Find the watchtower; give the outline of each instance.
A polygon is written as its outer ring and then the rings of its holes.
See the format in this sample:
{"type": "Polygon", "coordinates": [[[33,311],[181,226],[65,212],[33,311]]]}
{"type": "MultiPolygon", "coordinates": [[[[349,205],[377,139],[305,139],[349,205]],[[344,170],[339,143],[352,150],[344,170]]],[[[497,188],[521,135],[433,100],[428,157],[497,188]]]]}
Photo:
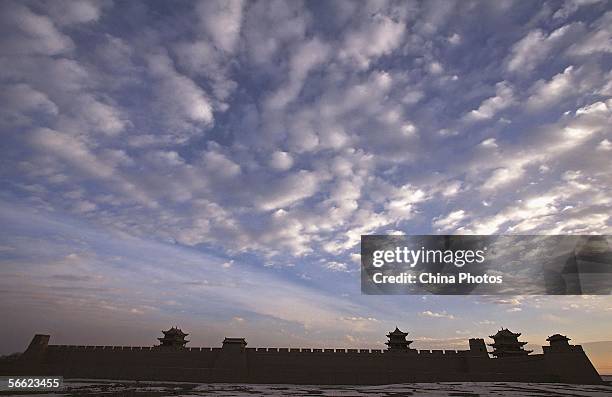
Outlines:
{"type": "Polygon", "coordinates": [[[160,341],[160,345],[156,347],[169,348],[180,349],[185,347],[185,344],[189,342],[188,340],[185,340],[185,337],[190,334],[185,333],[180,329],[176,327],[173,327],[166,331],[162,331],[164,337],[157,339],[160,341]]]}
{"type": "Polygon", "coordinates": [[[488,345],[494,348],[494,350],[491,354],[496,357],[500,358],[507,357],[525,356],[532,352],[531,350],[526,350],[522,347],[528,343],[518,341],[518,338],[522,333],[514,333],[507,329],[503,328],[491,337],[495,342],[488,345]]]}
{"type": "Polygon", "coordinates": [[[406,340],[408,333],[402,332],[397,326],[395,330],[387,334],[389,340],[385,344],[388,346],[387,351],[405,351],[410,350],[409,346],[413,341],[406,340]]]}
{"type": "Polygon", "coordinates": [[[544,352],[567,352],[572,350],[572,346],[569,343],[570,338],[564,335],[559,334],[555,334],[551,336],[549,336],[546,340],[549,342],[550,346],[543,346],[544,352]]]}

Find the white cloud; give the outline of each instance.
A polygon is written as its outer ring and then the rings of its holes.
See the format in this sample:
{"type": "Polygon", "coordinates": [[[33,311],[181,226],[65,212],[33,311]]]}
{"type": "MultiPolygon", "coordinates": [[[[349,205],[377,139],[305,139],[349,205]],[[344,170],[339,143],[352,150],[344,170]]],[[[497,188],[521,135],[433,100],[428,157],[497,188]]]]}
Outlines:
{"type": "Polygon", "coordinates": [[[310,17],[302,2],[267,1],[269,2],[258,2],[249,4],[248,13],[243,27],[244,31],[244,37],[247,42],[247,50],[251,61],[258,65],[271,65],[275,63],[275,55],[285,44],[304,39],[306,30],[310,17]]]}
{"type": "Polygon", "coordinates": [[[338,272],[347,272],[348,270],[348,266],[344,263],[333,261],[326,263],[325,267],[330,270],[338,272]]]}
{"type": "Polygon", "coordinates": [[[444,69],[441,63],[436,61],[435,61],[428,63],[427,69],[429,73],[436,75],[440,74],[444,72],[444,69]]]}
{"type": "Polygon", "coordinates": [[[287,207],[313,195],[317,190],[319,186],[317,175],[312,172],[302,170],[297,172],[276,180],[268,186],[262,187],[265,190],[255,198],[255,201],[260,208],[267,211],[287,207]]]}
{"type": "Polygon", "coordinates": [[[357,67],[364,69],[368,68],[371,62],[381,56],[391,54],[400,44],[406,28],[404,23],[400,21],[396,21],[389,17],[381,14],[376,14],[368,19],[363,26],[357,28],[351,31],[345,36],[344,43],[339,52],[339,59],[350,60],[356,63],[357,67]]]}
{"type": "Polygon", "coordinates": [[[495,138],[488,138],[484,140],[479,144],[479,145],[486,148],[497,148],[498,146],[497,142],[495,138]]]}
{"type": "Polygon", "coordinates": [[[90,129],[110,135],[116,135],[123,131],[126,127],[126,122],[122,116],[114,107],[99,101],[90,95],[82,95],[78,100],[78,112],[77,116],[86,120],[87,124],[90,129]]]}
{"type": "Polygon", "coordinates": [[[581,7],[586,6],[593,4],[599,3],[603,0],[565,0],[561,8],[560,8],[553,14],[553,18],[558,19],[566,19],[574,13],[581,7]]]}
{"type": "Polygon", "coordinates": [[[74,44],[71,38],[59,31],[52,20],[47,17],[33,12],[23,4],[6,1],[0,5],[0,24],[3,25],[0,29],[0,46],[5,54],[32,55],[40,54],[45,55],[58,55],[70,51],[74,48],[74,44]]]}
{"type": "Polygon", "coordinates": [[[207,170],[209,175],[213,177],[220,177],[224,179],[232,178],[241,173],[241,167],[223,154],[215,151],[207,151],[203,153],[203,160],[204,166],[207,170]]]}
{"type": "Polygon", "coordinates": [[[103,11],[103,9],[112,6],[112,2],[108,1],[80,0],[54,0],[54,1],[42,4],[54,21],[61,25],[65,25],[94,22],[99,19],[103,11]]]}
{"type": "Polygon", "coordinates": [[[433,219],[432,225],[439,230],[449,230],[455,228],[459,223],[461,221],[468,215],[464,210],[457,210],[451,212],[444,216],[437,217],[433,219]]]}
{"type": "Polygon", "coordinates": [[[471,111],[465,115],[465,119],[469,121],[474,121],[490,119],[491,118],[500,111],[512,105],[515,101],[513,89],[507,82],[503,81],[496,84],[496,95],[484,100],[477,109],[471,111]]]}
{"type": "Polygon", "coordinates": [[[598,150],[607,151],[608,151],[612,150],[612,143],[610,140],[606,139],[605,139],[601,141],[600,142],[597,147],[598,150]]]}
{"type": "Polygon", "coordinates": [[[525,171],[520,167],[515,167],[513,168],[499,168],[493,171],[487,180],[483,183],[482,189],[487,190],[493,190],[504,186],[522,177],[525,171]]]}
{"type": "Polygon", "coordinates": [[[407,219],[413,215],[414,205],[425,200],[427,196],[423,190],[409,185],[405,185],[395,190],[385,205],[385,208],[390,216],[395,219],[407,219]]]}
{"type": "Polygon", "coordinates": [[[580,29],[580,24],[574,24],[566,25],[555,30],[548,35],[540,29],[532,30],[522,39],[513,46],[506,65],[508,71],[514,73],[527,74],[537,67],[552,53],[564,44],[576,31],[580,29]]]}
{"type": "Polygon", "coordinates": [[[569,47],[567,51],[568,55],[581,56],[585,56],[597,53],[608,53],[612,52],[612,11],[607,11],[599,20],[595,22],[592,30],[583,38],[569,47]]]}
{"type": "Polygon", "coordinates": [[[275,151],[270,157],[269,162],[269,166],[274,169],[281,171],[285,171],[291,168],[293,164],[293,159],[290,153],[279,151],[275,151]]]}
{"type": "Polygon", "coordinates": [[[198,85],[188,78],[178,73],[168,55],[162,52],[148,57],[148,67],[153,77],[157,79],[157,84],[156,88],[158,100],[162,111],[166,113],[168,120],[185,128],[185,122],[208,126],[213,123],[213,111],[212,106],[206,94],[198,85]]]}
{"type": "Polygon", "coordinates": [[[243,14],[244,0],[202,0],[196,6],[196,12],[200,18],[204,30],[212,39],[214,44],[219,48],[229,53],[233,53],[236,49],[240,36],[243,14]]]}
{"type": "Polygon", "coordinates": [[[300,45],[293,54],[289,63],[289,71],[288,82],[270,96],[266,102],[267,106],[276,110],[281,109],[294,100],[299,94],[310,71],[327,60],[330,51],[330,47],[316,38],[300,45]]]}
{"type": "Polygon", "coordinates": [[[526,105],[529,110],[538,110],[555,104],[563,100],[568,96],[576,93],[576,77],[577,71],[573,66],[569,66],[561,73],[557,74],[549,81],[540,80],[533,85],[532,89],[533,93],[528,99],[526,105]]]}
{"type": "Polygon", "coordinates": [[[456,195],[460,192],[462,185],[463,184],[459,181],[452,181],[448,183],[447,183],[441,193],[445,197],[452,197],[456,195]]]}
{"type": "Polygon", "coordinates": [[[456,45],[457,45],[461,43],[462,39],[460,35],[456,33],[454,33],[447,39],[451,44],[456,45]]]}
{"type": "Polygon", "coordinates": [[[158,204],[153,200],[144,192],[131,182],[120,175],[116,173],[115,164],[112,164],[112,157],[110,164],[100,158],[83,142],[73,136],[46,128],[39,128],[31,133],[30,141],[34,147],[43,153],[47,154],[51,154],[66,162],[79,174],[93,177],[105,181],[113,188],[124,194],[132,200],[143,204],[151,208],[155,208],[158,204]]]}
{"type": "Polygon", "coordinates": [[[420,313],[420,316],[425,317],[436,318],[455,319],[454,315],[449,314],[445,311],[439,312],[434,312],[430,310],[427,310],[420,313]]]}
{"type": "Polygon", "coordinates": [[[114,169],[101,161],[81,142],[73,137],[59,132],[48,129],[39,129],[33,133],[31,142],[48,153],[52,153],[69,162],[74,166],[90,175],[100,178],[109,178],[114,174],[114,169]]]}
{"type": "Polygon", "coordinates": [[[0,112],[0,123],[9,125],[12,124],[29,124],[31,120],[28,113],[35,112],[41,112],[53,115],[58,115],[58,108],[54,102],[50,100],[47,95],[34,89],[26,84],[11,84],[3,86],[0,95],[0,102],[4,105],[0,112]]]}

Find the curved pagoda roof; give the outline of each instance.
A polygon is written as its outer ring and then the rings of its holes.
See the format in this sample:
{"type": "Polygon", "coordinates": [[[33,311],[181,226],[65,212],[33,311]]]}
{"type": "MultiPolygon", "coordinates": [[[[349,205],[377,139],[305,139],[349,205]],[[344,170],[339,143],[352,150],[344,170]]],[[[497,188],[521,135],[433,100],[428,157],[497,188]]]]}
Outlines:
{"type": "Polygon", "coordinates": [[[549,336],[546,340],[550,342],[559,341],[567,341],[571,340],[571,339],[564,335],[559,334],[556,334],[549,336]]]}
{"type": "Polygon", "coordinates": [[[404,337],[408,335],[408,333],[407,332],[403,332],[396,326],[395,330],[387,334],[388,337],[395,336],[395,337],[399,336],[400,337],[404,337]]]}
{"type": "Polygon", "coordinates": [[[499,338],[517,338],[522,334],[520,333],[515,333],[505,328],[500,329],[495,335],[489,336],[489,337],[494,339],[499,338]]]}
{"type": "Polygon", "coordinates": [[[162,333],[166,336],[184,336],[182,337],[189,335],[188,333],[184,333],[180,328],[176,327],[173,327],[166,331],[162,331],[162,333]]]}

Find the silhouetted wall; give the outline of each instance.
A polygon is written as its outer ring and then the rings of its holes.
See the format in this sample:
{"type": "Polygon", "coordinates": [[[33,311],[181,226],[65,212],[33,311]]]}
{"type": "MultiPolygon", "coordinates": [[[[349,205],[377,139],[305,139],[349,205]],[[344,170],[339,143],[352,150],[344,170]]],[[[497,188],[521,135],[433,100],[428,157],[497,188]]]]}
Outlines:
{"type": "Polygon", "coordinates": [[[495,359],[488,356],[482,339],[470,339],[470,350],[410,350],[397,352],[363,349],[324,349],[248,348],[225,345],[221,348],[179,348],[100,346],[76,346],[48,345],[48,336],[36,335],[20,361],[4,368],[0,367],[0,373],[11,374],[61,375],[67,378],[89,378],[215,382],[319,384],[380,384],[405,382],[472,381],[560,382],[569,383],[597,384],[603,382],[580,346],[570,346],[566,349],[551,350],[544,346],[544,354],[495,359]]]}

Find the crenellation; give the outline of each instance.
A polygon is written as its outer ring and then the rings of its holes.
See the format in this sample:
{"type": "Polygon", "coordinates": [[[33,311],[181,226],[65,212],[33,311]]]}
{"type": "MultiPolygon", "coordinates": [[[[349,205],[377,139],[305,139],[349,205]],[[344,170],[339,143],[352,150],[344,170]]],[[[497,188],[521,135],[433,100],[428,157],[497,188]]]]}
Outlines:
{"type": "Polygon", "coordinates": [[[347,373],[351,373],[366,384],[451,381],[463,381],[467,379],[498,381],[556,381],[596,384],[601,381],[580,346],[568,345],[560,335],[551,337],[551,346],[543,346],[544,353],[511,358],[491,358],[487,352],[482,339],[470,339],[470,350],[417,350],[407,347],[409,341],[396,337],[390,349],[270,348],[247,348],[244,338],[230,338],[242,341],[240,349],[175,346],[165,347],[117,346],[49,345],[37,334],[23,357],[32,364],[30,374],[43,374],[39,366],[43,359],[47,370],[67,378],[77,377],[115,379],[120,376],[130,379],[159,379],[176,381],[265,383],[300,383],[333,384],[337,382],[347,382],[347,373]],[[439,374],[431,368],[440,369],[439,374]]]}

